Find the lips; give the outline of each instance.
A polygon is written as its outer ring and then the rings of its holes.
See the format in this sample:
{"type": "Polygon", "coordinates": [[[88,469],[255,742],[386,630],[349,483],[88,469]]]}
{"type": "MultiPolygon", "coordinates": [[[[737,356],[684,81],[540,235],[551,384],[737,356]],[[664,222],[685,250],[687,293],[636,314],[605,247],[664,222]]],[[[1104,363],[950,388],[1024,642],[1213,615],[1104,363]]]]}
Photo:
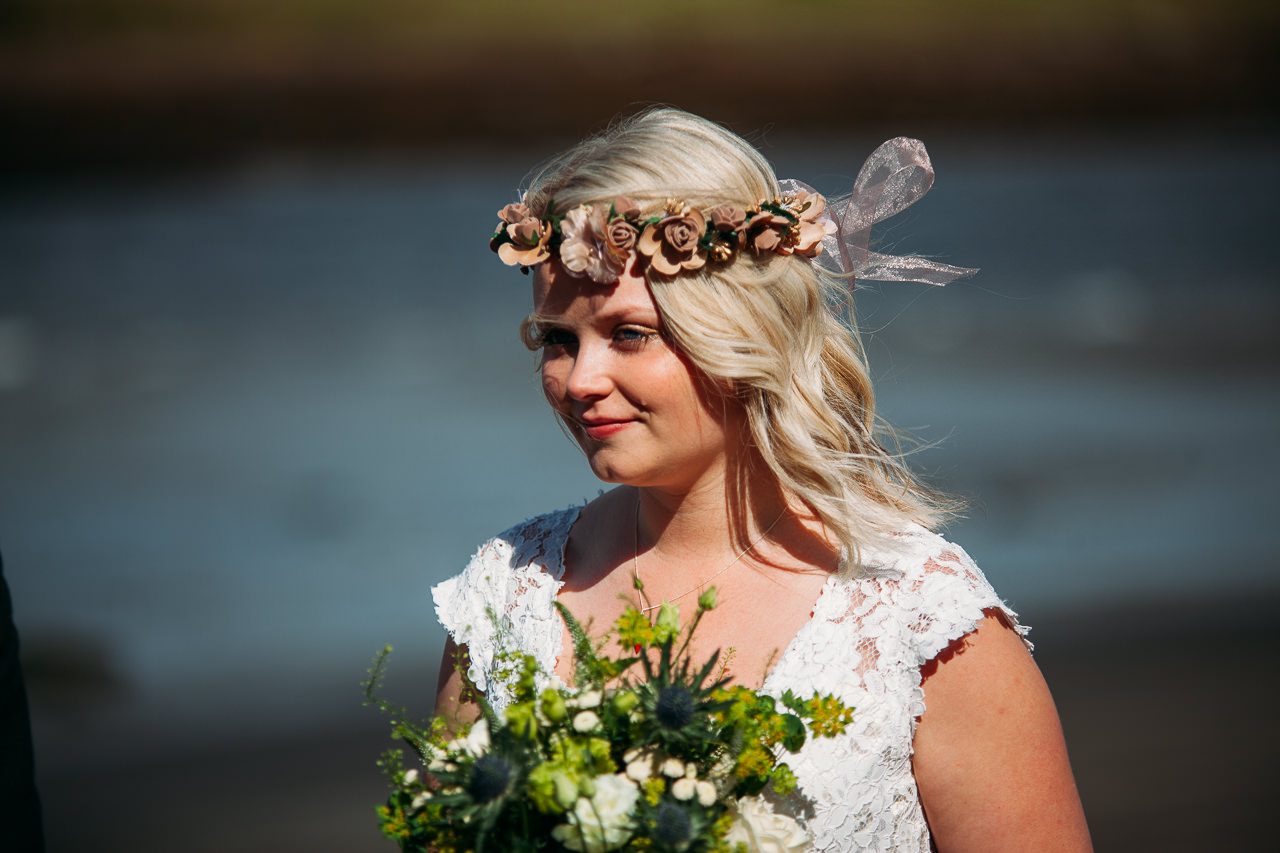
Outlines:
{"type": "Polygon", "coordinates": [[[635,421],[631,419],[595,418],[582,418],[577,420],[588,436],[594,439],[601,439],[612,435],[624,429],[635,421]]]}

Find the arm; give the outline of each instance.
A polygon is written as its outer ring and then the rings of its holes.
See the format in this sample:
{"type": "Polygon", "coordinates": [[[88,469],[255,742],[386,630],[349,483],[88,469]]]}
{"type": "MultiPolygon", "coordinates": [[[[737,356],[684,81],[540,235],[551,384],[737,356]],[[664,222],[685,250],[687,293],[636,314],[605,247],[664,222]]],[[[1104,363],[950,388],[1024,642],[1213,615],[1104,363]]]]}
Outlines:
{"type": "Polygon", "coordinates": [[[474,722],[480,715],[479,707],[473,702],[462,702],[464,688],[463,673],[458,669],[457,662],[466,660],[466,647],[456,645],[451,637],[446,640],[439,671],[435,713],[443,718],[449,723],[450,729],[456,728],[458,724],[474,722]]]}
{"type": "Polygon", "coordinates": [[[915,735],[914,770],[930,830],[940,851],[1092,851],[1090,837],[1070,766],[1058,716],[1044,679],[1019,638],[998,611],[990,611],[976,630],[955,642],[922,669],[926,705],[915,735]]]}

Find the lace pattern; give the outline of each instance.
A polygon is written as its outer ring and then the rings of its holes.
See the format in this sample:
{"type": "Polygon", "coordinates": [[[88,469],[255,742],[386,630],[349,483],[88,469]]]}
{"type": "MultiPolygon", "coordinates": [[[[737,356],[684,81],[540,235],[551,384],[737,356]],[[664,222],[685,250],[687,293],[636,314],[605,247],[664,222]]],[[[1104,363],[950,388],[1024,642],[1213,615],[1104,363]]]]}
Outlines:
{"type": "MultiPolygon", "coordinates": [[[[912,768],[912,744],[917,722],[925,708],[920,668],[956,639],[975,630],[987,611],[1002,611],[1031,649],[1015,613],[1002,602],[968,554],[959,546],[918,525],[910,525],[883,542],[863,549],[863,570],[852,577],[829,577],[812,615],[777,660],[762,689],[776,697],[789,688],[801,695],[833,693],[855,708],[854,723],[841,737],[811,741],[787,759],[798,779],[802,799],[791,799],[786,808],[806,820],[817,851],[929,851],[930,841],[912,768]]],[[[541,665],[543,686],[549,682],[562,647],[563,622],[552,605],[562,584],[565,543],[580,508],[573,507],[527,520],[481,545],[462,573],[432,588],[437,616],[456,643],[469,647],[469,677],[501,713],[511,698],[495,660],[504,649],[532,653],[541,665]]]]}
{"type": "Polygon", "coordinates": [[[437,618],[458,646],[466,645],[470,662],[467,675],[477,688],[485,692],[498,713],[509,703],[509,693],[500,687],[489,689],[495,663],[503,651],[520,651],[533,654],[547,673],[552,673],[560,651],[563,623],[553,605],[562,582],[564,546],[580,508],[574,507],[540,516],[514,526],[481,545],[461,573],[432,588],[437,618]]]}

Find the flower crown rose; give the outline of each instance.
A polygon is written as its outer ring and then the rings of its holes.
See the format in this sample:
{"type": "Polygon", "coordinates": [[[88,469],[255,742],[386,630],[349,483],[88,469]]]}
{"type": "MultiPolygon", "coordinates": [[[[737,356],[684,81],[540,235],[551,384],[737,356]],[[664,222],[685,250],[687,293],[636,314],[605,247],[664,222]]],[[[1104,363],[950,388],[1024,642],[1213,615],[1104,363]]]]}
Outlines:
{"type": "Polygon", "coordinates": [[[829,216],[824,216],[827,203],[821,194],[801,191],[796,194],[792,206],[797,213],[799,221],[799,231],[794,251],[806,257],[815,257],[821,252],[823,239],[827,236],[835,234],[838,229],[834,220],[829,216]]]}
{"type": "Polygon", "coordinates": [[[636,245],[638,252],[650,259],[651,266],[662,275],[674,275],[683,270],[694,270],[705,266],[706,257],[699,253],[699,243],[707,229],[704,214],[686,205],[668,201],[666,216],[645,228],[636,245]]]}
{"type": "Polygon", "coordinates": [[[821,251],[823,237],[836,233],[837,227],[831,217],[824,217],[825,200],[820,194],[801,191],[793,196],[761,204],[760,209],[749,218],[743,227],[748,244],[756,255],[771,252],[782,255],[799,254],[806,257],[816,257],[821,251]]]}
{"type": "Polygon", "coordinates": [[[510,241],[497,244],[496,250],[501,260],[508,265],[530,267],[547,259],[550,255],[549,241],[552,233],[551,228],[533,216],[526,205],[521,202],[507,205],[497,213],[502,224],[490,247],[498,242],[498,236],[505,232],[510,241]]]}
{"type": "Polygon", "coordinates": [[[618,196],[612,204],[612,212],[606,227],[606,249],[624,265],[634,249],[641,231],[633,222],[640,218],[640,209],[637,203],[625,196],[618,196]]]}
{"type": "Polygon", "coordinates": [[[739,206],[728,204],[722,204],[709,211],[711,244],[709,252],[712,259],[719,262],[727,262],[742,245],[742,229],[747,217],[745,210],[739,206]]]}

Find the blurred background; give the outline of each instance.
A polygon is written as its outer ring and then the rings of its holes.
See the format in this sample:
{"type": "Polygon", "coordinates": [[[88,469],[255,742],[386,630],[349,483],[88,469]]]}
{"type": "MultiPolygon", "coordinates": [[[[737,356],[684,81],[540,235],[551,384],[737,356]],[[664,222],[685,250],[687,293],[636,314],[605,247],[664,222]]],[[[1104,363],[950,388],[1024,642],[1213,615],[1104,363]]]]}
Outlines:
{"type": "Polygon", "coordinates": [[[442,642],[428,588],[461,568],[480,541],[522,518],[594,497],[600,486],[548,414],[517,332],[528,283],[492,258],[485,239],[528,168],[618,115],[664,101],[719,120],[758,144],[779,170],[834,195],[847,190],[862,160],[885,137],[911,134],[927,141],[939,176],[932,195],[878,232],[881,245],[983,269],[949,286],[870,284],[856,294],[885,418],[935,447],[912,458],[931,483],[972,500],[969,516],[949,529],[1028,624],[1059,707],[1097,849],[1228,850],[1265,839],[1280,737],[1275,726],[1280,533],[1272,477],[1280,470],[1276,272],[1277,112],[1272,95],[1280,6],[1251,0],[840,2],[449,4],[422,0],[6,0],[0,17],[0,537],[28,681],[50,849],[388,851],[372,813],[386,791],[375,764],[388,724],[362,703],[360,682],[377,648],[395,644],[386,694],[427,714],[442,642]]]}

